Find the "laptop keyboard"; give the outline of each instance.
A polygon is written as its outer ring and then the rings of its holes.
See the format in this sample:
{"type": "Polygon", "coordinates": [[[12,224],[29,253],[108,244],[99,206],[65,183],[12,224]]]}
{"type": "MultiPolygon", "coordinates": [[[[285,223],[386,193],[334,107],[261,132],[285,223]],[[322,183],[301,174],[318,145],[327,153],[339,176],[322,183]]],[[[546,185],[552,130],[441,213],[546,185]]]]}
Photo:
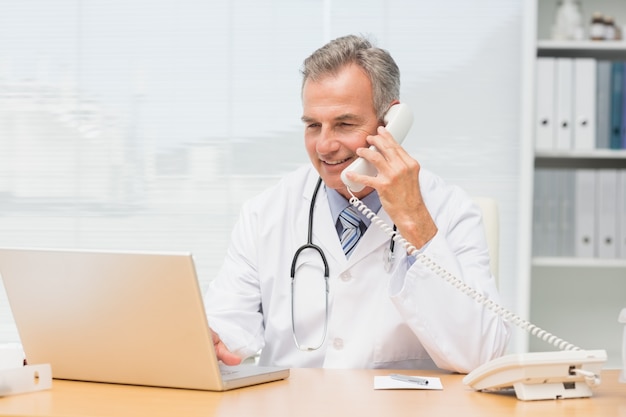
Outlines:
{"type": "Polygon", "coordinates": [[[234,367],[230,367],[222,364],[220,364],[220,371],[221,375],[226,376],[234,374],[238,372],[234,367]]]}

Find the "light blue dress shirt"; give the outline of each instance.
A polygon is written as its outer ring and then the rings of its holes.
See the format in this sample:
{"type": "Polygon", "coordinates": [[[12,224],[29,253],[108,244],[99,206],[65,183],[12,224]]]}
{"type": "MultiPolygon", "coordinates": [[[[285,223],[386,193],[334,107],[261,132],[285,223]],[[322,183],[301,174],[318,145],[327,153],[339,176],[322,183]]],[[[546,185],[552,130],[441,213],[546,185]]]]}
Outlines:
{"type": "MultiPolygon", "coordinates": [[[[326,187],[329,205],[331,212],[332,218],[336,226],[338,236],[341,236],[342,228],[341,222],[338,221],[340,213],[347,207],[350,205],[349,201],[334,189],[326,187]]],[[[371,210],[375,213],[378,213],[382,205],[376,190],[364,197],[361,201],[371,210]]],[[[358,214],[362,222],[361,226],[361,231],[363,234],[369,226],[371,222],[362,212],[358,211],[358,214]]]]}

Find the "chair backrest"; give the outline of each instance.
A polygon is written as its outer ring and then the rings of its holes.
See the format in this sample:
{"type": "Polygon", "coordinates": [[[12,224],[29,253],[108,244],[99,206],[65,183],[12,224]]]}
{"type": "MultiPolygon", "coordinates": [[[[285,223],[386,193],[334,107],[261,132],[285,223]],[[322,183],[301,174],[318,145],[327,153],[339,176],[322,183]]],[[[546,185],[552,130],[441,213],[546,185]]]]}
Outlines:
{"type": "Polygon", "coordinates": [[[490,258],[490,265],[491,271],[498,284],[499,276],[499,212],[497,203],[495,199],[488,197],[474,197],[473,199],[482,211],[483,219],[490,258]]]}

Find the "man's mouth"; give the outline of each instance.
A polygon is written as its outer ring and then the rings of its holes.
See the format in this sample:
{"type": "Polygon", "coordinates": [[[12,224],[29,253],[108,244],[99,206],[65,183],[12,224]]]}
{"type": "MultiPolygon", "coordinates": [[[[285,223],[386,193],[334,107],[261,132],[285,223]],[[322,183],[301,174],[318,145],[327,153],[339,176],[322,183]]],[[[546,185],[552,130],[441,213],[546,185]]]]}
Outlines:
{"type": "Polygon", "coordinates": [[[331,165],[339,165],[351,160],[353,158],[351,157],[340,160],[333,161],[329,161],[321,159],[321,160],[324,164],[331,165]]]}

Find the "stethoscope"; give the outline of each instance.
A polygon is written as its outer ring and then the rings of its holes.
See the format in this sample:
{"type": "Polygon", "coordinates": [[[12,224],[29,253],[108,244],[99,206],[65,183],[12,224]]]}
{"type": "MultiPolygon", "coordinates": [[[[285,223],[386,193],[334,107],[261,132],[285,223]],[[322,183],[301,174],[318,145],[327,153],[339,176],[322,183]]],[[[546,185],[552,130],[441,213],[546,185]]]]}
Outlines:
{"type": "MultiPolygon", "coordinates": [[[[291,307],[292,333],[295,345],[300,351],[313,351],[318,349],[324,344],[326,337],[328,325],[329,289],[329,268],[327,260],[323,250],[312,242],[313,220],[314,209],[317,195],[322,183],[321,176],[318,180],[312,196],[309,210],[308,225],[307,242],[296,250],[292,261],[290,274],[291,278],[291,307]],[[309,347],[301,345],[298,339],[295,325],[294,308],[294,289],[296,265],[299,256],[303,251],[308,249],[313,250],[319,254],[322,260],[324,268],[325,292],[325,310],[324,329],[321,337],[319,343],[314,346],[309,347]]],[[[385,264],[385,269],[389,272],[394,263],[395,257],[394,253],[395,241],[392,235],[389,248],[385,250],[384,260],[385,264]]],[[[392,230],[396,230],[395,224],[392,230]]]]}

